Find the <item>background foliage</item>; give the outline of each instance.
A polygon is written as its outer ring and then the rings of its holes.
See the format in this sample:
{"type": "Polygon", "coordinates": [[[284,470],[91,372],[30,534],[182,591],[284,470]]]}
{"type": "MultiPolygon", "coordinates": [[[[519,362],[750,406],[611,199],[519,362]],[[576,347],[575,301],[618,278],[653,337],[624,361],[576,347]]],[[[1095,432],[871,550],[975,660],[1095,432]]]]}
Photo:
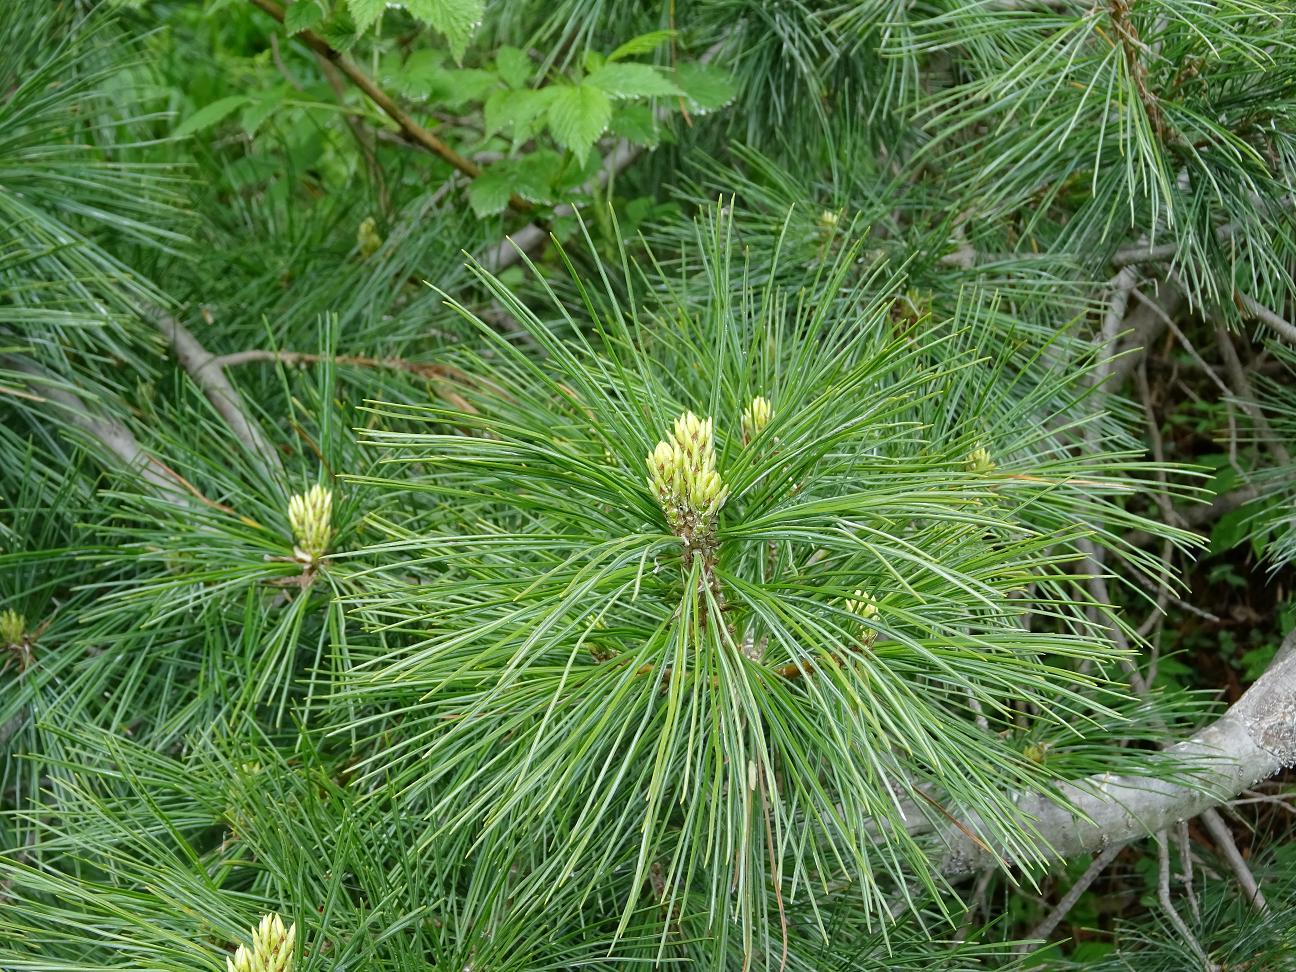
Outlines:
{"type": "Polygon", "coordinates": [[[1248,0],[931,0],[927,2],[335,0],[62,0],[0,5],[0,968],[19,970],[202,969],[554,969],[670,965],[715,969],[1286,968],[1293,953],[1292,787],[1285,773],[1219,794],[1213,764],[1174,747],[1248,695],[1278,720],[1291,711],[1296,422],[1292,191],[1296,151],[1296,7],[1248,0]],[[655,491],[648,459],[688,412],[708,421],[709,508],[655,491]],[[1115,791],[1137,831],[1058,855],[1064,837],[1021,809],[1027,795],[1062,811],[1115,791]],[[251,957],[264,914],[296,927],[287,966],[251,957]],[[1187,810],[1143,826],[1141,793],[1171,793],[1187,810]]]}

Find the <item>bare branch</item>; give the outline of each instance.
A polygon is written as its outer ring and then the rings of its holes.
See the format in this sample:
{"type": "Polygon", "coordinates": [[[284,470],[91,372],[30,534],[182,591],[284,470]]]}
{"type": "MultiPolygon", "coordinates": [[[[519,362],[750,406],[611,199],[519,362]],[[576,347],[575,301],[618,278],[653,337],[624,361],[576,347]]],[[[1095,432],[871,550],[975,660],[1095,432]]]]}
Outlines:
{"type": "Polygon", "coordinates": [[[1267,901],[1247,863],[1242,857],[1228,827],[1217,810],[1209,809],[1200,816],[1221,854],[1230,866],[1248,899],[1259,912],[1267,912],[1269,908],[1267,901]]]}
{"type": "Polygon", "coordinates": [[[1171,320],[1183,307],[1185,299],[1181,290],[1170,282],[1163,280],[1159,281],[1155,297],[1148,297],[1140,292],[1140,305],[1132,310],[1124,322],[1124,329],[1130,332],[1110,366],[1109,373],[1113,388],[1127,378],[1146,350],[1164,331],[1167,320],[1171,320]]]}
{"type": "Polygon", "coordinates": [[[279,457],[257,423],[246,410],[241,398],[228,379],[215,356],[208,352],[193,334],[171,314],[156,306],[148,306],[143,309],[170,343],[180,364],[203,391],[235,435],[267,474],[281,469],[279,457]]]}
{"type": "Polygon", "coordinates": [[[1260,320],[1271,328],[1287,342],[1296,344],[1296,326],[1263,305],[1245,293],[1237,291],[1235,295],[1242,308],[1251,316],[1260,320]]]}
{"type": "Polygon", "coordinates": [[[1255,404],[1256,400],[1254,389],[1238,356],[1232,337],[1225,326],[1221,325],[1216,328],[1217,342],[1228,373],[1237,395],[1236,401],[1247,414],[1258,432],[1265,437],[1278,460],[1284,464],[1290,462],[1290,455],[1281,441],[1275,434],[1262,409],[1255,404]]]}
{"type": "Polygon", "coordinates": [[[1075,881],[1053,909],[1026,937],[1032,940],[1046,941],[1090,886],[1121,852],[1126,844],[1112,844],[1105,848],[1096,856],[1083,874],[1075,881]]]}
{"type": "Polygon", "coordinates": [[[20,357],[7,355],[0,358],[0,365],[27,375],[40,390],[39,399],[57,408],[63,418],[106,456],[160,491],[188,503],[180,478],[143,449],[129,428],[114,419],[92,412],[83,400],[69,389],[63,381],[32,362],[20,357]]]}
{"type": "Polygon", "coordinates": [[[1156,835],[1158,850],[1158,900],[1171,923],[1181,938],[1190,948],[1205,968],[1213,971],[1218,967],[1211,961],[1174,906],[1170,894],[1169,883],[1170,873],[1167,835],[1163,832],[1156,835]]]}
{"type": "MultiPolygon", "coordinates": [[[[1059,782],[1056,787],[1075,810],[1069,810],[1044,793],[1027,793],[1016,802],[1021,818],[1031,821],[1040,838],[1037,848],[1049,858],[1064,859],[1160,832],[1176,822],[1199,815],[1296,763],[1296,651],[1278,656],[1275,662],[1219,720],[1161,754],[1148,753],[1149,762],[1168,757],[1180,765],[1196,765],[1202,767],[1191,783],[1177,783],[1149,776],[1098,775],[1075,783],[1059,782]]],[[[944,826],[938,835],[946,848],[939,867],[949,876],[973,873],[996,858],[964,831],[982,831],[978,821],[970,820],[963,827],[944,826]]]]}

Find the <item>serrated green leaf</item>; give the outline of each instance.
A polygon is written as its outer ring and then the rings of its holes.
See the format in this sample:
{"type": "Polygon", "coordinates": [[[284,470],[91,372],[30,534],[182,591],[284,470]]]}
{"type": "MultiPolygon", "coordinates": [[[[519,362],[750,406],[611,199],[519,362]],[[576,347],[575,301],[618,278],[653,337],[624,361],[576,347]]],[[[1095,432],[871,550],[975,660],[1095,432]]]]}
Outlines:
{"type": "Polygon", "coordinates": [[[643,34],[629,40],[619,46],[608,56],[607,61],[614,62],[629,57],[634,57],[649,53],[670,40],[676,32],[669,30],[660,30],[643,34]]]}
{"type": "Polygon", "coordinates": [[[487,216],[499,213],[507,207],[512,193],[512,180],[508,165],[496,164],[488,167],[481,172],[468,187],[468,200],[477,216],[487,216]]]}
{"type": "Polygon", "coordinates": [[[408,97],[427,98],[430,92],[443,82],[446,71],[444,53],[435,49],[423,48],[413,52],[396,69],[386,76],[390,84],[402,95],[408,97]]]}
{"type": "Polygon", "coordinates": [[[201,108],[182,122],[175,130],[174,135],[178,137],[185,137],[214,126],[230,114],[249,103],[251,99],[245,95],[231,95],[213,102],[201,108]]]}
{"type": "Polygon", "coordinates": [[[660,143],[662,131],[656,120],[653,110],[647,104],[636,104],[622,107],[614,114],[609,130],[615,135],[637,145],[648,147],[653,147],[660,143]]]}
{"type": "MultiPolygon", "coordinates": [[[[285,12],[283,24],[288,34],[293,35],[313,28],[324,19],[324,11],[317,0],[296,0],[285,12]]],[[[352,0],[353,8],[356,0],[352,0]]]]}
{"type": "Polygon", "coordinates": [[[604,90],[587,83],[576,85],[553,86],[550,90],[554,91],[548,110],[549,129],[559,145],[572,151],[579,161],[584,161],[590,149],[607,128],[611,117],[611,102],[604,90]]]}
{"type": "Polygon", "coordinates": [[[623,63],[608,63],[587,76],[585,83],[596,87],[617,98],[656,97],[684,94],[683,90],[654,67],[645,64],[623,63]]]}
{"type": "Polygon", "coordinates": [[[508,132],[516,139],[525,139],[531,135],[533,123],[544,114],[553,97],[554,87],[537,90],[526,89],[516,90],[496,90],[487,99],[484,107],[485,133],[508,132]]]}
{"type": "Polygon", "coordinates": [[[552,202],[554,198],[554,182],[560,175],[563,167],[562,156],[552,150],[542,149],[518,159],[514,167],[514,192],[528,201],[542,203],[552,202]]]}
{"type": "Polygon", "coordinates": [[[497,87],[497,76],[488,71],[474,68],[448,69],[444,74],[449,89],[441,94],[440,101],[448,107],[453,108],[463,106],[470,102],[477,102],[482,100],[497,87]]]}
{"type": "Polygon", "coordinates": [[[704,65],[685,63],[677,66],[675,70],[675,80],[686,95],[690,103],[689,108],[694,114],[704,114],[730,104],[736,95],[735,86],[726,73],[716,68],[704,65]]]}
{"type": "Polygon", "coordinates": [[[528,55],[522,50],[516,47],[506,45],[499,48],[496,53],[496,68],[500,78],[511,88],[520,88],[525,86],[533,73],[533,65],[528,55]]]}
{"type": "Polygon", "coordinates": [[[461,60],[467,45],[482,19],[484,6],[482,0],[406,0],[405,5],[410,14],[445,36],[456,60],[461,60]]]}
{"type": "MultiPolygon", "coordinates": [[[[386,6],[386,0],[348,0],[348,7],[357,28],[362,31],[368,29],[378,20],[386,6]]],[[[300,5],[301,0],[296,5],[300,5]]]]}
{"type": "Polygon", "coordinates": [[[317,28],[315,32],[321,36],[328,44],[337,50],[345,52],[350,50],[355,44],[361,32],[348,12],[340,8],[335,8],[332,16],[317,28]]]}

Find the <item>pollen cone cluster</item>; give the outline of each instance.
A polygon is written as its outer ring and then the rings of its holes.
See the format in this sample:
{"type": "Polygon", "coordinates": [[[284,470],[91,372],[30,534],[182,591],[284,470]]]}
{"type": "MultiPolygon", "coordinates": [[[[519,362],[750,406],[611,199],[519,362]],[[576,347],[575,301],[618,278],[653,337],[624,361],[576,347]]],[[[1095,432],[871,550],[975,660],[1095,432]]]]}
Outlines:
{"type": "Polygon", "coordinates": [[[659,443],[647,460],[649,472],[648,483],[661,506],[672,529],[689,543],[709,537],[714,531],[716,517],[727,496],[727,489],[716,469],[712,419],[699,419],[693,412],[687,412],[675,421],[671,435],[659,443]]]}
{"type": "Polygon", "coordinates": [[[333,495],[331,490],[316,485],[304,494],[295,494],[289,500],[289,518],[295,541],[298,559],[312,563],[324,557],[332,540],[331,516],[333,495]]]}
{"type": "MultiPolygon", "coordinates": [[[[876,599],[867,590],[856,590],[851,598],[846,601],[844,605],[847,611],[866,622],[870,622],[878,616],[879,611],[876,599]]],[[[871,646],[876,638],[876,630],[869,624],[864,630],[860,640],[866,646],[871,646]]]]}
{"type": "Polygon", "coordinates": [[[286,929],[279,914],[272,913],[264,916],[252,934],[251,945],[240,945],[234,956],[227,959],[227,972],[292,972],[294,965],[293,951],[296,932],[295,923],[286,929]]]}
{"type": "Polygon", "coordinates": [[[772,406],[769,400],[761,396],[756,396],[744,411],[741,421],[742,436],[744,444],[748,443],[767,426],[772,416],[772,406]]]}
{"type": "Polygon", "coordinates": [[[969,471],[982,474],[991,472],[996,469],[997,465],[984,447],[978,446],[967,455],[966,466],[969,471]]]}
{"type": "Polygon", "coordinates": [[[0,613],[0,648],[19,645],[23,640],[25,632],[25,621],[24,616],[13,610],[6,610],[0,613]]]}

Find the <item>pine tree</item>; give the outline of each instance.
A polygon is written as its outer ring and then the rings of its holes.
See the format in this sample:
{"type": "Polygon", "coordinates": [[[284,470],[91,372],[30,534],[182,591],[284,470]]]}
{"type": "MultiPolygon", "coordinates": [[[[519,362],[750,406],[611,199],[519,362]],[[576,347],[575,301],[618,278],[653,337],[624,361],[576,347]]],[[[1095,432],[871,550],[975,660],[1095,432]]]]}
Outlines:
{"type": "Polygon", "coordinates": [[[741,969],[1292,968],[1291,766],[1296,765],[1295,491],[1296,5],[1245,0],[927,0],[923,2],[338,0],[70,0],[0,4],[0,969],[248,972],[680,968],[741,969]]]}

